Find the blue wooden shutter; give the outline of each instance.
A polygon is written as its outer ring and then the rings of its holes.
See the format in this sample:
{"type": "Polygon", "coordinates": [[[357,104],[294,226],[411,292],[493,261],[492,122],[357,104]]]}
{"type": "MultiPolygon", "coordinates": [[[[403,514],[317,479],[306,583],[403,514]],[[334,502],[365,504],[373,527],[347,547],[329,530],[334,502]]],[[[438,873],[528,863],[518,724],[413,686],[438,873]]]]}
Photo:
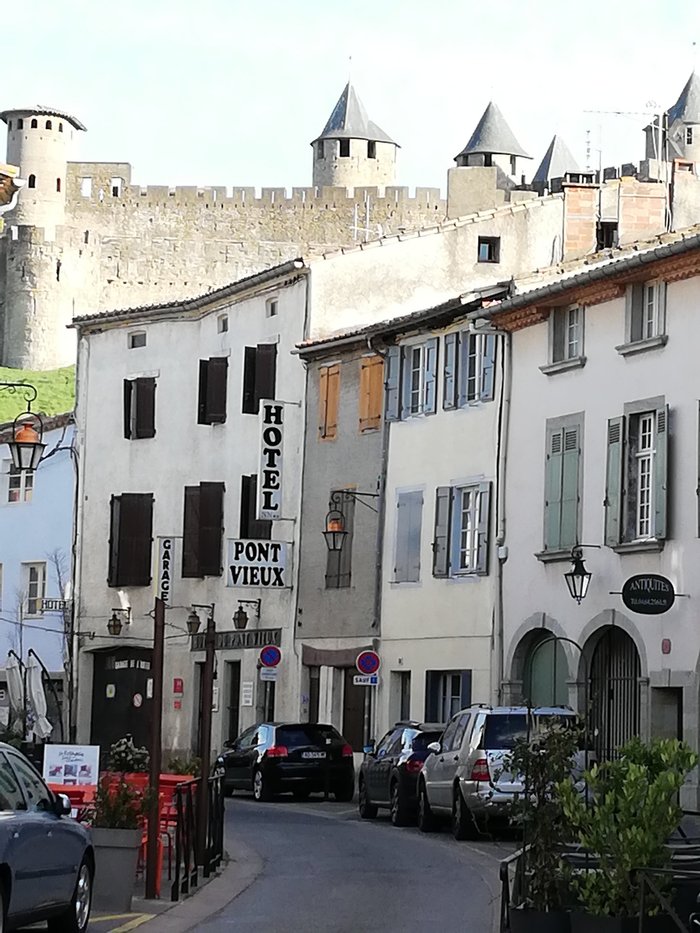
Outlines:
{"type": "Polygon", "coordinates": [[[437,377],[438,355],[438,338],[431,338],[426,341],[425,348],[424,403],[424,413],[431,414],[436,412],[437,402],[437,377]]]}
{"type": "Polygon", "coordinates": [[[393,576],[394,582],[406,582],[408,578],[408,528],[409,510],[408,495],[404,493],[397,496],[397,513],[394,572],[393,576]]]}
{"type": "Polygon", "coordinates": [[[470,345],[472,337],[468,332],[465,331],[460,333],[458,353],[458,386],[457,401],[458,407],[463,407],[467,404],[468,398],[467,388],[469,369],[469,359],[470,345]]]}
{"type": "Polygon", "coordinates": [[[394,578],[395,582],[418,582],[420,578],[420,555],[423,497],[422,491],[412,491],[399,494],[397,502],[397,517],[394,578]]]}
{"type": "Polygon", "coordinates": [[[459,339],[459,334],[455,332],[444,335],[444,347],[445,355],[443,377],[443,407],[445,410],[454,409],[457,405],[457,359],[459,339]]]}
{"type": "Polygon", "coordinates": [[[385,417],[387,421],[399,420],[400,415],[400,385],[401,351],[399,347],[393,346],[388,348],[385,359],[385,417]]]}
{"type": "Polygon", "coordinates": [[[561,429],[548,431],[545,470],[544,536],[544,550],[558,550],[561,546],[561,503],[563,456],[563,433],[561,429]]]}
{"type": "Polygon", "coordinates": [[[664,539],[667,535],[667,477],[668,443],[669,411],[668,406],[664,406],[656,412],[655,424],[656,428],[654,470],[654,536],[658,539],[664,539]]]}
{"type": "Polygon", "coordinates": [[[479,500],[478,550],[477,555],[476,573],[482,575],[487,574],[489,565],[490,535],[489,533],[490,525],[490,500],[491,482],[480,483],[478,488],[479,500]]]}
{"type": "Polygon", "coordinates": [[[453,491],[452,487],[438,487],[436,491],[435,519],[433,549],[433,576],[438,577],[448,577],[450,568],[450,542],[452,503],[453,491]]]}
{"type": "Polygon", "coordinates": [[[401,419],[406,420],[412,413],[412,359],[414,351],[418,349],[416,346],[403,346],[401,349],[401,400],[400,399],[401,419]]]}
{"type": "Polygon", "coordinates": [[[561,490],[561,517],[559,547],[564,548],[571,548],[578,542],[579,488],[580,433],[578,424],[564,427],[563,434],[562,479],[561,490]]]}
{"type": "Polygon", "coordinates": [[[496,345],[496,336],[491,334],[479,335],[482,342],[481,379],[481,386],[480,397],[482,401],[488,401],[493,400],[494,396],[496,345]]]}
{"type": "Polygon", "coordinates": [[[607,432],[606,478],[605,513],[605,544],[610,547],[616,546],[621,540],[623,493],[623,461],[625,417],[619,416],[608,421],[607,432]]]}

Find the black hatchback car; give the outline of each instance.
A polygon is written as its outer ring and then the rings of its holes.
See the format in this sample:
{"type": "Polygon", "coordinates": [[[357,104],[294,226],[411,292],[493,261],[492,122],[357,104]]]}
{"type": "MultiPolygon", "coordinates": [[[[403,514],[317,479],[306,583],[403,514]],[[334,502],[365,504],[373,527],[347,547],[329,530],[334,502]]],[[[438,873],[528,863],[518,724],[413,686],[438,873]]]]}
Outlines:
{"type": "Polygon", "coordinates": [[[389,807],[392,824],[405,825],[416,818],[418,801],[417,792],[419,774],[424,761],[430,753],[427,745],[438,740],[445,728],[442,724],[410,722],[398,722],[383,738],[376,748],[366,754],[361,766],[359,778],[359,812],[363,819],[375,819],[379,807],[389,807]]]}
{"type": "Polygon", "coordinates": [[[339,801],[351,801],[354,793],[354,770],[353,749],[333,726],[324,724],[300,723],[263,723],[247,729],[234,741],[226,744],[227,750],[217,759],[216,767],[223,775],[224,792],[229,796],[237,789],[251,790],[257,801],[268,801],[276,794],[290,792],[298,799],[305,799],[310,793],[328,791],[339,801]]]}

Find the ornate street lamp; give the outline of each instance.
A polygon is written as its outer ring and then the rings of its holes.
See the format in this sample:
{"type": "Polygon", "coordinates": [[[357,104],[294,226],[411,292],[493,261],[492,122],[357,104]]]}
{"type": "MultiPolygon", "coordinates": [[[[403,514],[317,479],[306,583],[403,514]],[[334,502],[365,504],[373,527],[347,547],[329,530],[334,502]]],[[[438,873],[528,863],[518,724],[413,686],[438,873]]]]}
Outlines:
{"type": "Polygon", "coordinates": [[[188,616],[186,622],[188,633],[189,635],[194,636],[199,631],[200,625],[200,619],[195,609],[193,607],[188,616]]]}
{"type": "Polygon", "coordinates": [[[238,600],[239,604],[238,608],[233,614],[232,619],[235,628],[241,630],[246,628],[249,620],[248,612],[244,609],[244,605],[253,606],[256,620],[260,618],[261,602],[260,598],[255,600],[238,600]]]}
{"type": "Polygon", "coordinates": [[[583,560],[581,546],[576,546],[572,549],[571,556],[572,564],[569,572],[563,575],[571,596],[579,605],[586,596],[592,575],[592,573],[586,570],[583,560]]]}
{"type": "Polygon", "coordinates": [[[12,439],[8,444],[13,466],[21,472],[35,472],[41,460],[46,446],[43,442],[43,424],[40,416],[28,411],[17,416],[13,424],[13,434],[12,439]]]}
{"type": "Polygon", "coordinates": [[[126,623],[128,626],[131,622],[131,610],[130,606],[125,608],[117,608],[112,610],[112,614],[107,624],[108,633],[113,637],[117,637],[122,633],[123,624],[119,614],[123,612],[126,616],[126,623]]]}
{"type": "Polygon", "coordinates": [[[341,551],[347,534],[345,527],[345,517],[341,509],[336,507],[330,509],[326,515],[325,524],[325,529],[323,533],[328,550],[332,552],[337,552],[341,551]]]}

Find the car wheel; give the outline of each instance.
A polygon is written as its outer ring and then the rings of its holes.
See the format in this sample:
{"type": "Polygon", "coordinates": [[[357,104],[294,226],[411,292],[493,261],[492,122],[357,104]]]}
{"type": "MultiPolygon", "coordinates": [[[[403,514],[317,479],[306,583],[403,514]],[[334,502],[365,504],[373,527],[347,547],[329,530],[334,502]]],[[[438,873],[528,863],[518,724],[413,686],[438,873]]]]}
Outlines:
{"type": "Polygon", "coordinates": [[[436,828],[436,819],[430,806],[425,785],[422,782],[419,787],[418,804],[418,828],[423,832],[433,832],[436,828]]]}
{"type": "Polygon", "coordinates": [[[86,933],[89,922],[92,899],[92,887],[93,873],[89,864],[83,860],[80,867],[70,907],[63,913],[48,921],[48,930],[52,933],[86,933]]]}
{"type": "Polygon", "coordinates": [[[460,841],[474,838],[476,830],[473,818],[466,805],[460,787],[455,785],[453,797],[452,820],[452,832],[455,839],[460,841]]]}
{"type": "Polygon", "coordinates": [[[253,776],[253,795],[255,800],[259,802],[266,802],[270,800],[272,796],[268,787],[268,783],[265,779],[261,769],[256,769],[253,776]]]}
{"type": "Polygon", "coordinates": [[[378,811],[378,807],[370,802],[364,780],[361,779],[359,783],[358,800],[358,805],[359,813],[362,819],[372,819],[376,818],[378,811]]]}
{"type": "Polygon", "coordinates": [[[333,790],[333,794],[337,802],[352,802],[354,795],[354,780],[352,781],[347,781],[337,786],[333,790]]]}
{"type": "Polygon", "coordinates": [[[399,784],[398,780],[394,780],[391,785],[390,794],[390,816],[392,824],[399,827],[408,825],[410,821],[410,812],[400,794],[399,784]]]}

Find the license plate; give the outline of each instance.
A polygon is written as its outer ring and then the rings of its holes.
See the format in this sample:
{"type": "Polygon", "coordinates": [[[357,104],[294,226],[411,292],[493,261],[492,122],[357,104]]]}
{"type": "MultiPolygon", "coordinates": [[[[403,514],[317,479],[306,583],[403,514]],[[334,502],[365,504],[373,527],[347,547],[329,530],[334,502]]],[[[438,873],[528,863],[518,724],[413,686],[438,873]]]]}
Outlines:
{"type": "Polygon", "coordinates": [[[326,759],[326,753],[319,751],[308,751],[306,752],[302,752],[302,758],[307,759],[326,759]]]}

